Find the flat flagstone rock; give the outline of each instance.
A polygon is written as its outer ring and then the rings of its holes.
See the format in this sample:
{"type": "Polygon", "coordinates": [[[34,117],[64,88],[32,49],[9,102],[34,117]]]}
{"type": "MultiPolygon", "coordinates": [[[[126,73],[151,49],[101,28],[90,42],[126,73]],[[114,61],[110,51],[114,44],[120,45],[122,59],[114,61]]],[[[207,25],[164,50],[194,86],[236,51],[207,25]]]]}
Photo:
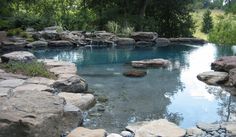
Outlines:
{"type": "Polygon", "coordinates": [[[161,120],[156,120],[148,122],[147,121],[143,123],[135,124],[131,124],[126,127],[127,130],[130,131],[134,132],[135,136],[136,137],[155,137],[159,136],[166,137],[181,137],[185,135],[186,133],[187,132],[183,129],[179,127],[175,124],[168,121],[164,119],[159,119],[161,120]]]}
{"type": "Polygon", "coordinates": [[[93,106],[94,106],[95,102],[96,104],[95,98],[92,94],[88,94],[76,93],[68,93],[62,92],[57,95],[64,98],[65,98],[66,102],[69,102],[82,110],[87,110],[93,106]]]}
{"type": "Polygon", "coordinates": [[[42,77],[34,77],[27,79],[25,82],[25,83],[30,84],[37,84],[50,86],[51,85],[56,81],[54,80],[42,77]]]}
{"type": "Polygon", "coordinates": [[[76,74],[59,74],[58,77],[58,79],[69,79],[70,77],[77,76],[76,74]]]}
{"type": "Polygon", "coordinates": [[[53,92],[54,90],[54,89],[50,87],[45,85],[35,84],[25,84],[17,87],[12,91],[16,92],[21,91],[44,91],[53,92]]]}
{"type": "Polygon", "coordinates": [[[24,91],[15,92],[13,96],[8,99],[0,99],[0,128],[1,126],[0,135],[2,137],[59,137],[64,130],[68,130],[74,128],[78,125],[79,120],[81,119],[81,115],[77,115],[76,113],[69,115],[70,111],[65,112],[64,107],[64,101],[63,99],[48,92],[28,91],[26,90],[24,91]],[[73,122],[68,124],[67,122],[68,118],[64,115],[68,115],[70,116],[69,122],[73,122]]]}
{"type": "Polygon", "coordinates": [[[1,88],[0,86],[0,97],[9,97],[10,96],[11,88],[1,88]]]}
{"type": "Polygon", "coordinates": [[[25,80],[29,78],[30,77],[19,74],[5,73],[0,73],[0,79],[8,80],[11,79],[20,79],[25,80]]]}
{"type": "Polygon", "coordinates": [[[6,63],[10,61],[20,61],[25,62],[35,60],[36,58],[32,53],[25,51],[14,51],[16,52],[12,52],[7,54],[2,55],[1,58],[1,59],[3,63],[7,62],[6,63]]]}
{"type": "Polygon", "coordinates": [[[218,131],[216,130],[220,129],[220,125],[219,124],[215,124],[203,123],[197,123],[197,126],[198,128],[208,132],[214,131],[218,131]]]}
{"type": "Polygon", "coordinates": [[[137,68],[145,68],[152,67],[156,68],[163,67],[167,67],[171,64],[170,61],[169,61],[165,59],[157,58],[159,59],[151,59],[147,60],[133,61],[131,63],[132,67],[137,68]]]}
{"type": "Polygon", "coordinates": [[[199,135],[197,136],[202,135],[204,134],[204,133],[201,129],[194,127],[192,128],[188,128],[187,131],[187,135],[192,136],[194,136],[199,135]]]}
{"type": "Polygon", "coordinates": [[[73,130],[72,131],[67,137],[106,137],[106,133],[107,134],[105,130],[103,129],[93,129],[95,130],[88,129],[81,127],[79,127],[73,130]]]}
{"type": "Polygon", "coordinates": [[[224,72],[208,71],[209,72],[204,72],[197,75],[197,78],[201,81],[202,81],[210,85],[215,85],[222,84],[228,80],[228,73],[224,72]]]}
{"type": "Polygon", "coordinates": [[[77,68],[74,66],[69,66],[71,67],[66,66],[63,66],[59,67],[54,67],[48,70],[51,72],[55,74],[55,75],[64,74],[76,74],[77,72],[77,68]]]}
{"type": "Polygon", "coordinates": [[[51,67],[55,67],[68,66],[68,67],[71,66],[75,66],[75,64],[70,62],[60,61],[58,61],[50,59],[41,59],[43,60],[39,60],[37,61],[42,62],[47,66],[51,68],[51,67]]]}
{"type": "Polygon", "coordinates": [[[9,80],[4,80],[0,82],[0,87],[10,88],[14,88],[21,85],[25,82],[25,80],[19,79],[7,79],[9,80]]]}

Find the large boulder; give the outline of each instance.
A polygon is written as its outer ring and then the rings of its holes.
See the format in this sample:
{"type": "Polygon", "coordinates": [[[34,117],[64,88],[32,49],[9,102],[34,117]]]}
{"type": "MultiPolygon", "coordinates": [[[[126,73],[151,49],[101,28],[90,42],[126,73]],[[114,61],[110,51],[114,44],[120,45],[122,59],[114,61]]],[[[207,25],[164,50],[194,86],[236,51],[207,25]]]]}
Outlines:
{"type": "Polygon", "coordinates": [[[161,47],[162,46],[167,46],[171,43],[169,39],[165,38],[157,38],[156,41],[156,45],[161,47]]]}
{"type": "Polygon", "coordinates": [[[70,110],[64,110],[65,104],[63,99],[48,92],[32,91],[19,91],[14,93],[14,95],[9,98],[0,98],[0,128],[1,126],[0,135],[2,137],[59,137],[61,133],[74,128],[81,122],[82,115],[80,111],[75,112],[70,110]],[[69,120],[66,118],[70,118],[69,120]]]}
{"type": "Polygon", "coordinates": [[[135,40],[131,38],[116,38],[118,39],[114,42],[119,46],[128,45],[134,45],[135,44],[135,40]]]}
{"type": "Polygon", "coordinates": [[[79,93],[82,93],[87,91],[88,87],[88,85],[85,80],[78,76],[73,76],[67,79],[61,79],[56,81],[53,85],[54,88],[61,92],[79,93]]]}
{"type": "Polygon", "coordinates": [[[42,38],[48,40],[60,40],[60,36],[59,33],[58,33],[55,31],[45,31],[41,32],[39,34],[37,33],[35,34],[38,34],[33,36],[37,38],[42,38]]]}
{"type": "Polygon", "coordinates": [[[228,73],[224,72],[208,71],[209,72],[204,72],[197,75],[198,80],[205,82],[206,84],[213,85],[224,84],[228,79],[228,73]]]}
{"type": "Polygon", "coordinates": [[[156,120],[148,122],[140,122],[132,124],[130,124],[125,128],[129,131],[132,131],[135,135],[135,137],[159,137],[157,136],[166,137],[181,137],[185,135],[186,133],[187,132],[183,129],[179,127],[175,124],[168,121],[164,119],[159,119],[161,120],[156,120]]]}
{"type": "Polygon", "coordinates": [[[145,68],[152,67],[156,68],[163,67],[168,67],[171,63],[170,61],[163,59],[150,59],[148,60],[132,61],[131,63],[132,67],[137,68],[145,68]]]}
{"type": "Polygon", "coordinates": [[[57,41],[49,41],[48,46],[51,47],[74,47],[77,46],[73,43],[69,41],[63,40],[59,40],[57,41]]]}
{"type": "Polygon", "coordinates": [[[57,95],[64,98],[65,98],[66,102],[68,102],[74,105],[82,110],[87,110],[92,107],[93,107],[96,102],[95,97],[91,94],[75,93],[68,93],[62,92],[57,95]]]}
{"type": "Polygon", "coordinates": [[[194,38],[169,38],[169,41],[172,43],[177,44],[181,43],[179,44],[200,44],[201,45],[206,43],[206,41],[202,39],[194,38]]]}
{"type": "Polygon", "coordinates": [[[135,32],[131,34],[131,38],[132,38],[136,41],[146,41],[151,42],[155,41],[158,36],[159,35],[155,32],[135,32]]]}
{"type": "Polygon", "coordinates": [[[43,48],[47,47],[48,43],[49,42],[43,41],[35,41],[33,42],[32,42],[26,45],[27,48],[42,48],[43,46],[43,48]]]}
{"type": "Polygon", "coordinates": [[[0,47],[2,50],[9,51],[13,51],[20,50],[24,49],[24,48],[27,44],[27,42],[20,42],[6,41],[2,41],[0,45],[2,46],[0,47]]]}
{"type": "Polygon", "coordinates": [[[5,54],[1,56],[1,59],[3,63],[6,63],[10,61],[17,61],[26,62],[35,60],[36,58],[32,53],[25,51],[16,51],[14,52],[10,52],[12,53],[5,54]]]}
{"type": "Polygon", "coordinates": [[[79,127],[75,129],[70,133],[69,134],[67,137],[106,137],[107,134],[105,130],[103,129],[93,129],[95,130],[88,129],[81,127],[79,127]]]}
{"type": "Polygon", "coordinates": [[[217,71],[224,71],[229,72],[230,69],[236,68],[236,56],[225,56],[227,57],[222,57],[218,59],[211,64],[211,69],[217,71]]]}

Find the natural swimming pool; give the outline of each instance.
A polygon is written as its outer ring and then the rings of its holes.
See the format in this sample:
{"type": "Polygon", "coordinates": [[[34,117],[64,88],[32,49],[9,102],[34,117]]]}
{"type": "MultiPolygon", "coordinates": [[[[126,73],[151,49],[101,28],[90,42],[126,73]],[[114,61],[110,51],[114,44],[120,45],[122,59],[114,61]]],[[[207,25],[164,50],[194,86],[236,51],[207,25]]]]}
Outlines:
{"type": "Polygon", "coordinates": [[[104,112],[96,111],[96,107],[89,112],[85,119],[84,126],[92,128],[103,128],[110,132],[115,132],[124,129],[127,123],[162,118],[166,118],[185,128],[194,126],[196,122],[217,122],[231,120],[236,120],[236,98],[231,96],[219,87],[209,86],[197,80],[196,75],[202,72],[210,70],[210,64],[217,58],[226,55],[234,55],[230,47],[220,47],[210,44],[202,46],[187,45],[189,46],[179,45],[146,49],[135,49],[131,48],[109,49],[56,49],[38,50],[33,53],[39,58],[52,58],[59,60],[71,61],[77,64],[79,75],[83,77],[88,82],[90,90],[93,90],[98,96],[107,96],[108,102],[101,104],[106,107],[104,112]],[[146,69],[147,75],[142,78],[129,78],[122,75],[123,72],[131,69],[129,62],[135,60],[147,59],[162,58],[172,61],[172,66],[166,69],[146,69]]]}

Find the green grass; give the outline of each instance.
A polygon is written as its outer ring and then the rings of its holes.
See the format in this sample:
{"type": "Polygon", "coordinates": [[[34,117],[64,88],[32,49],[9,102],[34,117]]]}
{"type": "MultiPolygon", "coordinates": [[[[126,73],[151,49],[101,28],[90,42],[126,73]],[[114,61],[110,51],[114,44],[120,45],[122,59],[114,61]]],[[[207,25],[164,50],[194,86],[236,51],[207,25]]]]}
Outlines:
{"type": "Polygon", "coordinates": [[[37,77],[35,76],[50,78],[55,79],[56,77],[56,76],[48,71],[43,63],[35,61],[31,61],[33,62],[26,62],[28,63],[20,62],[12,62],[1,64],[0,63],[0,68],[4,69],[7,73],[8,72],[19,74],[24,74],[22,75],[37,77]]]}
{"type": "MultiPolygon", "coordinates": [[[[196,11],[192,13],[191,13],[193,20],[195,23],[196,30],[194,34],[193,35],[194,37],[199,38],[206,40],[208,39],[208,34],[206,34],[202,32],[201,31],[202,24],[203,18],[203,14],[204,14],[206,10],[198,10],[196,11]]],[[[224,15],[224,11],[220,10],[211,10],[212,14],[211,15],[213,18],[213,24],[214,26],[217,22],[218,24],[219,18],[219,17],[224,15]]]]}

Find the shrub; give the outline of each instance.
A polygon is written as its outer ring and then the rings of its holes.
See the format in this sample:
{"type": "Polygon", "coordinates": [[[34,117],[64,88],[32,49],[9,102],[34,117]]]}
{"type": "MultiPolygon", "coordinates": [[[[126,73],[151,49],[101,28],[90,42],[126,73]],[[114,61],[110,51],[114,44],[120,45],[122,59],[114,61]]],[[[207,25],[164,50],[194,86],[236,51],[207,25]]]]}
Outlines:
{"type": "Polygon", "coordinates": [[[130,36],[133,31],[134,33],[134,27],[128,26],[124,27],[121,29],[121,31],[122,35],[126,36],[130,36]]]}
{"type": "Polygon", "coordinates": [[[11,29],[7,31],[7,36],[12,36],[19,35],[24,32],[21,28],[14,28],[16,29],[11,29]]]}
{"type": "Polygon", "coordinates": [[[48,71],[43,63],[35,61],[25,63],[23,62],[15,62],[13,61],[5,64],[1,64],[0,67],[4,69],[8,72],[14,73],[21,74],[29,76],[33,76],[33,77],[37,76],[49,78],[55,78],[55,75],[49,72],[48,71]]]}
{"type": "Polygon", "coordinates": [[[109,21],[106,26],[106,27],[109,33],[110,32],[117,34],[119,30],[120,26],[118,25],[119,24],[114,21],[109,21]]]}
{"type": "Polygon", "coordinates": [[[213,27],[213,20],[211,16],[211,11],[209,10],[207,10],[204,14],[203,16],[202,29],[201,31],[205,33],[209,33],[210,31],[213,27]]]}
{"type": "Polygon", "coordinates": [[[231,15],[227,15],[227,16],[223,18],[215,25],[213,29],[209,34],[209,41],[214,43],[221,44],[232,45],[236,44],[236,40],[235,35],[236,37],[236,17],[235,17],[231,15]]]}

